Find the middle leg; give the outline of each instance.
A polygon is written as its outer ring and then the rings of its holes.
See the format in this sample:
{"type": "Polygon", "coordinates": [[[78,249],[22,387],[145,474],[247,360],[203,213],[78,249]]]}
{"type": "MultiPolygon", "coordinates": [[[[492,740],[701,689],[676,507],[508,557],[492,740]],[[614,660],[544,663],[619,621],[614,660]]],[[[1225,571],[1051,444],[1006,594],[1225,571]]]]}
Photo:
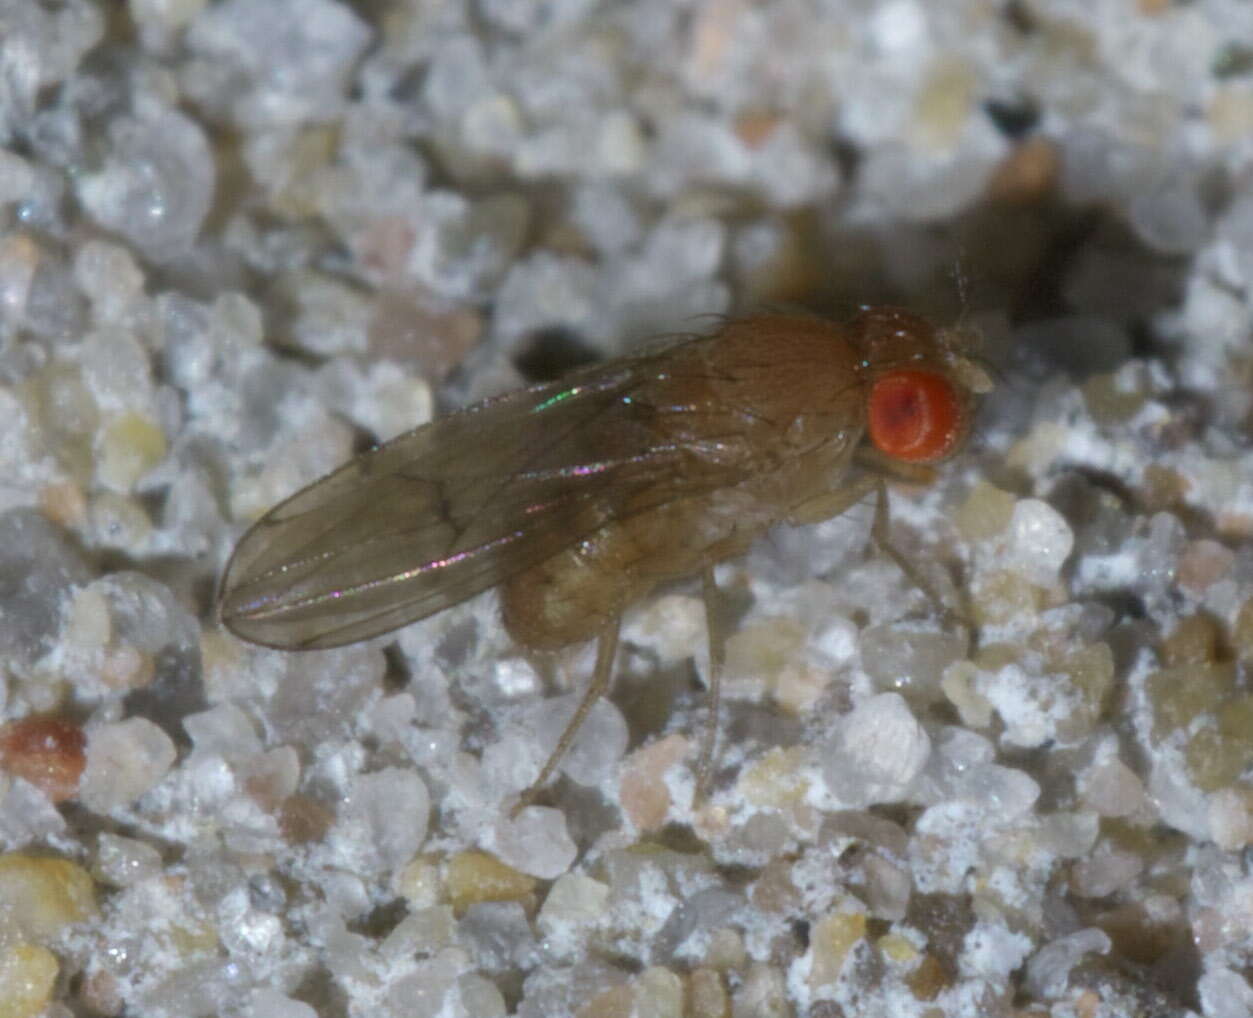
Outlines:
{"type": "Polygon", "coordinates": [[[598,638],[596,659],[592,678],[573,715],[563,730],[554,749],[549,756],[536,779],[522,792],[518,801],[510,811],[510,817],[515,818],[521,810],[531,805],[570,747],[593,706],[609,690],[619,639],[621,617],[616,615],[598,638]]]}

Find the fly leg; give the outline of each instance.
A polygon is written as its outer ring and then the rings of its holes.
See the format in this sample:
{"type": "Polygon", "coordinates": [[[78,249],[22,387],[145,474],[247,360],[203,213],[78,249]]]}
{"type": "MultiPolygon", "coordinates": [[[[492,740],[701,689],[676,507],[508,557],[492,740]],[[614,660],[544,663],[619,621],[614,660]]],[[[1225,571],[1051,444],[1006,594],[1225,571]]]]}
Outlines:
{"type": "Polygon", "coordinates": [[[909,581],[929,599],[946,622],[973,630],[973,625],[967,613],[961,609],[955,610],[946,603],[935,588],[911,560],[893,544],[890,534],[890,517],[886,484],[881,477],[876,479],[877,496],[871,534],[876,544],[897,566],[909,581]]]}
{"type": "Polygon", "coordinates": [[[597,652],[593,675],[587,689],[536,779],[521,794],[518,801],[510,811],[510,819],[515,818],[521,810],[531,805],[570,747],[596,701],[602,697],[609,687],[618,645],[621,619],[618,615],[598,637],[597,652]]]}
{"type": "Polygon", "coordinates": [[[698,807],[706,797],[712,780],[719,725],[722,673],[725,661],[726,629],[720,608],[719,594],[712,567],[706,567],[702,574],[702,590],[706,611],[709,663],[708,714],[696,770],[697,778],[693,799],[693,808],[698,807]]]}
{"type": "Polygon", "coordinates": [[[870,472],[856,479],[840,490],[821,493],[793,508],[789,514],[789,522],[796,524],[814,523],[835,517],[873,493],[876,497],[871,536],[875,543],[898,567],[910,583],[922,592],[946,620],[972,628],[965,611],[955,611],[945,603],[931,583],[914,564],[891,540],[889,502],[884,472],[910,481],[927,482],[935,475],[931,468],[899,463],[873,456],[858,459],[870,472]]]}

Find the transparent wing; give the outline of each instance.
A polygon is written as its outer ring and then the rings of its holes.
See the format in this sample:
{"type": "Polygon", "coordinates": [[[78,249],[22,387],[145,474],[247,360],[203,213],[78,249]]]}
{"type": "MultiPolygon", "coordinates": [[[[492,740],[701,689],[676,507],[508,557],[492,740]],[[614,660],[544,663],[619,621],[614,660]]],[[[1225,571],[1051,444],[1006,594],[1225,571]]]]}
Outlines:
{"type": "Polygon", "coordinates": [[[561,382],[520,391],[437,420],[353,460],[271,510],[240,540],[223,578],[219,610],[226,627],[249,641],[285,649],[328,648],[378,635],[459,602],[546,559],[611,522],[672,500],[740,482],[748,472],[737,456],[703,454],[687,419],[702,417],[696,408],[666,401],[666,356],[663,351],[597,366],[561,382]]]}

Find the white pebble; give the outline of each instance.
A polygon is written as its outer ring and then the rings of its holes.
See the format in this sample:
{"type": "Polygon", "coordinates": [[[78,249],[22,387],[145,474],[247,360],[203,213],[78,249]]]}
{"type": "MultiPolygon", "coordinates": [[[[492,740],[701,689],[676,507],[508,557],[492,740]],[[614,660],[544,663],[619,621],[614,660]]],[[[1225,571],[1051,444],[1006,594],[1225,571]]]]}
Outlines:
{"type": "Polygon", "coordinates": [[[0,774],[0,843],[11,847],[44,841],[64,834],[67,825],[60,811],[41,790],[24,780],[11,779],[0,774]]]}
{"type": "Polygon", "coordinates": [[[215,162],[202,127],[178,112],[166,111],[148,118],[117,118],[109,128],[111,151],[100,172],[82,176],[77,191],[83,206],[100,225],[127,238],[158,262],[186,253],[194,241],[212,202],[215,180],[215,162]]]}
{"type": "Polygon", "coordinates": [[[964,938],[960,962],[960,966],[964,975],[1003,985],[1012,971],[1018,968],[1032,947],[1032,939],[1022,933],[1014,932],[1001,922],[981,921],[964,938]]]}
{"type": "Polygon", "coordinates": [[[868,19],[866,30],[869,39],[877,51],[902,59],[914,59],[924,52],[930,43],[930,34],[926,13],[922,6],[912,0],[894,0],[888,3],[880,5],[868,19]]]}
{"type": "Polygon", "coordinates": [[[0,242],[0,308],[6,316],[18,320],[25,312],[33,281],[42,256],[39,246],[26,235],[11,235],[0,242]]]}
{"type": "Polygon", "coordinates": [[[1248,796],[1234,788],[1222,788],[1209,795],[1207,812],[1211,837],[1220,848],[1229,851],[1240,851],[1253,839],[1253,820],[1250,816],[1248,796]]]}
{"type": "Polygon", "coordinates": [[[249,1018],[317,1018],[317,1013],[309,1004],[292,999],[272,989],[262,988],[254,991],[245,1014],[249,1018]]]}
{"type": "Polygon", "coordinates": [[[555,925],[569,923],[592,924],[603,914],[610,888],[605,884],[579,873],[568,873],[559,877],[550,889],[538,917],[539,926],[546,929],[555,925]]]}
{"type": "Polygon", "coordinates": [[[990,824],[1004,824],[1027,814],[1038,799],[1041,791],[1039,784],[1024,771],[990,763],[975,767],[962,776],[956,791],[959,796],[971,802],[984,811],[990,824]]]}
{"type": "Polygon", "coordinates": [[[388,768],[374,773],[357,776],[334,830],[342,847],[364,866],[386,870],[395,870],[410,860],[426,838],[430,810],[429,797],[425,784],[415,771],[398,768],[388,768]]]}
{"type": "Polygon", "coordinates": [[[834,736],[823,750],[823,772],[828,788],[845,805],[859,807],[901,800],[927,761],[931,747],[929,737],[911,713],[903,698],[896,693],[887,693],[866,699],[842,719],[834,736]]]}
{"type": "Polygon", "coordinates": [[[1038,841],[1045,849],[1063,858],[1079,858],[1091,850],[1099,834],[1100,817],[1094,812],[1073,812],[1059,811],[1048,814],[1041,819],[1038,837],[1038,841]]]}
{"type": "Polygon", "coordinates": [[[1086,954],[1094,952],[1103,954],[1109,951],[1111,943],[1107,935],[1099,929],[1089,928],[1057,939],[1047,944],[1032,957],[1027,966],[1027,985],[1032,997],[1048,1000],[1065,992],[1070,971],[1086,954]]]}
{"type": "Polygon", "coordinates": [[[537,777],[548,752],[533,735],[508,731],[484,749],[481,760],[480,776],[483,786],[481,794],[491,798],[498,798],[511,792],[525,788],[537,777]]]}
{"type": "Polygon", "coordinates": [[[574,958],[589,931],[605,913],[605,904],[609,899],[609,885],[579,873],[569,873],[559,876],[545,900],[537,921],[544,938],[544,949],[558,958],[574,958]]]}
{"type": "Polygon", "coordinates": [[[1091,898],[1103,898],[1129,887],[1144,869],[1144,861],[1138,854],[1113,847],[1109,842],[1101,842],[1089,856],[1076,862],[1071,872],[1071,885],[1075,894],[1091,898]]]}
{"type": "Polygon", "coordinates": [[[0,204],[7,204],[24,200],[34,188],[36,181],[36,173],[31,164],[21,157],[7,150],[0,150],[0,204]]]}
{"type": "Polygon", "coordinates": [[[520,871],[542,879],[553,879],[567,872],[577,854],[577,849],[567,829],[564,815],[556,809],[532,806],[522,810],[515,820],[503,816],[496,826],[494,851],[502,861],[520,871]]]}
{"type": "Polygon", "coordinates": [[[96,868],[100,877],[107,882],[119,887],[128,887],[160,873],[162,869],[162,861],[158,850],[148,843],[102,831],[97,843],[96,868]]]}
{"type": "Polygon", "coordinates": [[[324,118],[333,115],[343,101],[343,83],[355,60],[370,42],[371,30],[348,5],[330,0],[269,0],[261,5],[250,0],[228,0],[209,6],[189,25],[185,39],[188,48],[234,75],[247,76],[253,89],[248,103],[235,111],[245,119],[292,123],[308,118],[324,118]]]}
{"type": "Polygon", "coordinates": [[[90,240],[76,252],[74,260],[74,276],[79,288],[92,303],[97,322],[118,321],[126,310],[143,291],[145,275],[128,250],[118,245],[99,240],[90,240]]]}
{"type": "Polygon", "coordinates": [[[647,601],[629,615],[624,627],[623,639],[655,653],[663,667],[668,667],[692,657],[695,648],[698,656],[702,655],[707,632],[704,602],[701,598],[689,595],[667,594],[647,601]]]}
{"type": "Polygon", "coordinates": [[[1216,966],[1208,968],[1198,982],[1197,987],[1204,1014],[1209,1018],[1245,1018],[1253,1013],[1253,989],[1242,975],[1229,969],[1216,966]]]}
{"type": "Polygon", "coordinates": [[[136,717],[89,729],[86,751],[86,764],[80,784],[79,797],[87,807],[98,812],[106,812],[132,802],[160,783],[174,762],[177,753],[172,740],[160,727],[145,718],[136,717]]]}
{"type": "Polygon", "coordinates": [[[1109,757],[1092,767],[1081,784],[1081,792],[1084,802],[1102,816],[1113,817],[1129,816],[1139,811],[1147,802],[1143,784],[1139,777],[1116,757],[1109,757]]]}
{"type": "Polygon", "coordinates": [[[1031,674],[1018,665],[1007,665],[988,677],[980,676],[976,691],[993,706],[1005,724],[1002,740],[1006,744],[1028,748],[1035,748],[1056,737],[1058,725],[1072,717],[1078,705],[1078,693],[1053,674],[1031,674]]]}
{"type": "Polygon", "coordinates": [[[872,854],[867,857],[864,866],[866,877],[866,898],[871,914],[880,919],[900,920],[905,918],[912,885],[910,875],[906,870],[878,854],[872,854]]]}
{"type": "Polygon", "coordinates": [[[1074,536],[1064,517],[1044,501],[1037,499],[1024,499],[1017,502],[1005,536],[1007,564],[1026,575],[1034,583],[1045,585],[1055,581],[1059,570],[1073,548],[1074,536]]]}
{"type": "Polygon", "coordinates": [[[205,711],[190,715],[183,720],[183,728],[191,738],[197,753],[214,753],[228,759],[238,759],[252,756],[262,750],[261,741],[252,722],[242,710],[233,704],[225,703],[205,711]]]}

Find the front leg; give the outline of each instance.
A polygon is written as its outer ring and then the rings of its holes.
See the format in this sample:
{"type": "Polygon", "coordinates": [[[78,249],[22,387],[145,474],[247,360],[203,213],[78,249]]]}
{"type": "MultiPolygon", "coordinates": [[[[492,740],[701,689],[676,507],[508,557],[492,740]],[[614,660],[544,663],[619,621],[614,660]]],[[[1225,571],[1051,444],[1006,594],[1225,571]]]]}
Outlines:
{"type": "Polygon", "coordinates": [[[877,485],[877,496],[875,514],[871,532],[873,538],[883,552],[889,556],[911,583],[928,598],[947,622],[957,624],[973,631],[974,626],[968,614],[962,609],[955,610],[945,603],[933,586],[912,561],[892,542],[890,534],[890,518],[887,488],[882,478],[875,478],[877,485]]]}
{"type": "MultiPolygon", "coordinates": [[[[874,473],[859,477],[838,490],[823,492],[804,500],[789,511],[787,519],[793,525],[812,524],[837,517],[873,493],[877,496],[871,535],[876,544],[898,567],[910,582],[926,596],[949,621],[971,627],[970,620],[963,611],[955,611],[946,605],[933,586],[915,565],[891,540],[889,503],[886,485],[882,474],[874,473]]],[[[901,464],[871,455],[865,465],[877,471],[887,467],[889,472],[917,482],[929,480],[935,475],[930,468],[901,464]]]]}

